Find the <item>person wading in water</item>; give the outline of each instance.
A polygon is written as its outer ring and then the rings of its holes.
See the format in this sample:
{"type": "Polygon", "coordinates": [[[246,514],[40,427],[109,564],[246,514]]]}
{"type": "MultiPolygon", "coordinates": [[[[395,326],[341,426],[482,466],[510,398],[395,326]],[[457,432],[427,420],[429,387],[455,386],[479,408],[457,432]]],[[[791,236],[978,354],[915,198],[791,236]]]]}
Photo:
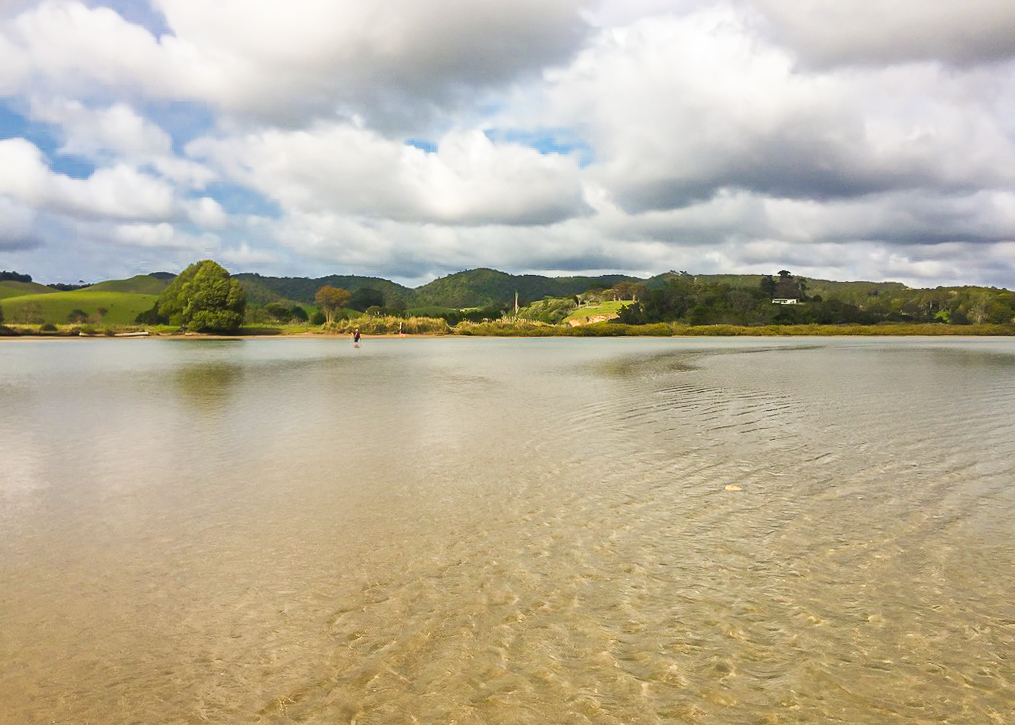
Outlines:
{"type": "Polygon", "coordinates": [[[353,341],[354,345],[358,346],[361,338],[360,330],[359,332],[358,328],[354,330],[353,337],[353,341]]]}

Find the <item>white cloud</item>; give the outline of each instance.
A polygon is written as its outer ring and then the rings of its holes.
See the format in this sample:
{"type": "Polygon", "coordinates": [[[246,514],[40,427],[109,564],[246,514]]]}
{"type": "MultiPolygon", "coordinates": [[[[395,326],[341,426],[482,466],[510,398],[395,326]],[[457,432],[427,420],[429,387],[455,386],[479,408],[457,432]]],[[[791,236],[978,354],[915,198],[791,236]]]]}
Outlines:
{"type": "Polygon", "coordinates": [[[1012,183],[1015,157],[1007,127],[994,113],[991,91],[931,66],[899,70],[816,73],[799,72],[787,52],[763,42],[735,11],[708,10],[685,17],[656,18],[605,33],[568,68],[553,74],[549,100],[560,125],[585,124],[598,158],[593,172],[627,209],[677,208],[709,197],[725,188],[744,189],[777,197],[829,199],[926,186],[961,189],[1012,183]]]}
{"type": "Polygon", "coordinates": [[[104,276],[109,265],[181,266],[189,255],[216,255],[233,265],[301,275],[305,263],[317,271],[363,272],[418,279],[476,265],[515,271],[746,272],[789,268],[813,277],[1010,282],[1015,205],[1015,7],[1007,0],[931,3],[920,0],[876,0],[863,4],[815,0],[578,0],[376,0],[157,0],[140,13],[118,0],[126,15],[169,32],[159,37],[94,0],[46,0],[0,4],[0,91],[8,109],[25,111],[31,133],[0,141],[0,266],[10,253],[53,270],[56,251],[104,276]],[[557,139],[574,154],[542,153],[515,140],[557,139]],[[63,162],[84,159],[97,167],[86,179],[62,174],[63,162]],[[421,138],[437,147],[430,154],[404,142],[421,138]]]}
{"type": "Polygon", "coordinates": [[[37,246],[38,240],[33,230],[34,223],[37,215],[31,207],[17,202],[0,194],[0,250],[20,250],[37,246]]]}
{"type": "Polygon", "coordinates": [[[54,172],[48,167],[43,153],[34,144],[24,139],[0,139],[0,193],[30,207],[81,219],[131,220],[152,222],[177,220],[186,217],[200,226],[221,227],[227,222],[226,216],[219,203],[209,197],[193,200],[179,197],[172,185],[123,163],[96,169],[88,178],[78,179],[54,172]]]}
{"type": "Polygon", "coordinates": [[[2,87],[44,89],[52,93],[101,95],[113,88],[137,96],[201,100],[236,113],[295,124],[310,116],[333,114],[336,107],[361,109],[382,125],[408,124],[444,105],[473,105],[477,92],[506,84],[522,74],[537,73],[545,64],[566,59],[579,44],[587,27],[579,12],[584,0],[516,0],[510,4],[469,0],[379,0],[368,3],[352,0],[324,3],[314,0],[167,0],[156,2],[174,34],[156,38],[142,26],[131,24],[110,8],[87,6],[76,0],[49,0],[25,10],[0,28],[0,58],[11,59],[2,87]]]}
{"type": "Polygon", "coordinates": [[[109,107],[93,109],[76,100],[33,97],[30,113],[32,119],[55,125],[65,141],[58,150],[59,154],[85,158],[97,164],[124,162],[136,167],[147,166],[174,184],[187,188],[200,189],[215,179],[215,174],[207,168],[190,160],[177,157],[173,152],[171,138],[166,131],[140,115],[125,103],[116,103],[109,107]]]}
{"type": "Polygon", "coordinates": [[[222,174],[252,187],[290,209],[305,212],[337,211],[355,216],[453,224],[548,224],[583,212],[584,207],[576,160],[559,154],[544,154],[519,144],[494,144],[482,131],[455,131],[440,139],[437,153],[428,153],[407,144],[390,141],[373,132],[350,124],[329,124],[302,131],[268,131],[243,137],[200,140],[189,145],[188,152],[218,167],[222,174]]]}
{"type": "Polygon", "coordinates": [[[154,248],[168,250],[199,250],[219,247],[219,238],[212,234],[194,235],[181,232],[171,224],[164,222],[156,224],[120,224],[103,231],[102,234],[107,235],[117,244],[133,247],[154,248]]]}

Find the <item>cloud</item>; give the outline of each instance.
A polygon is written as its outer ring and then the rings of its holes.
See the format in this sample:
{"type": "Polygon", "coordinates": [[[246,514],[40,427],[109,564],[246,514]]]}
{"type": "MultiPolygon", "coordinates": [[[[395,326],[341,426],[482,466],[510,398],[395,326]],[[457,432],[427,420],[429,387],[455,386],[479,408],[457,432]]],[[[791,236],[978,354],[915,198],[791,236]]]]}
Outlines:
{"type": "MultiPolygon", "coordinates": [[[[100,234],[111,239],[117,244],[130,247],[152,248],[166,250],[195,250],[219,247],[219,238],[212,234],[194,235],[183,233],[169,223],[163,222],[156,224],[121,224],[100,230],[100,234]]],[[[90,236],[97,236],[96,231],[92,231],[90,236]]]]}
{"type": "Polygon", "coordinates": [[[34,223],[37,215],[33,209],[25,205],[18,203],[7,197],[0,195],[0,250],[9,251],[18,251],[30,249],[39,246],[40,242],[34,230],[34,223]]]}
{"type": "Polygon", "coordinates": [[[1008,0],[966,0],[962,2],[928,2],[924,0],[868,0],[862,4],[827,0],[754,0],[755,4],[771,23],[777,38],[788,45],[805,62],[819,66],[850,64],[871,64],[876,65],[917,61],[938,61],[963,66],[1007,60],[1015,57],[1015,6],[1008,0]]]}
{"type": "Polygon", "coordinates": [[[997,118],[988,86],[980,89],[937,68],[839,73],[798,72],[789,53],[760,40],[751,25],[731,9],[712,9],[684,17],[656,18],[605,33],[569,67],[551,75],[550,103],[562,125],[585,125],[598,159],[592,172],[628,211],[674,208],[704,200],[724,189],[739,189],[776,197],[823,199],[846,198],[930,186],[962,190],[1013,182],[1010,162],[1015,161],[1008,127],[997,118]]]}
{"type": "Polygon", "coordinates": [[[577,160],[562,154],[544,154],[522,145],[507,143],[494,144],[482,131],[453,131],[439,140],[437,153],[429,153],[409,144],[391,141],[372,131],[349,124],[324,124],[302,131],[272,130],[240,137],[199,140],[188,145],[188,153],[215,166],[225,176],[254,188],[286,208],[308,213],[332,211],[363,217],[445,224],[548,224],[584,212],[577,160]]]}
{"type": "Polygon", "coordinates": [[[128,22],[112,9],[69,0],[48,0],[15,16],[0,31],[0,57],[11,60],[2,88],[41,89],[57,94],[103,96],[113,87],[136,97],[198,99],[231,112],[290,125],[299,125],[308,117],[332,115],[337,108],[368,117],[383,127],[415,125],[421,113],[428,116],[444,106],[472,106],[480,94],[567,58],[579,45],[588,29],[579,12],[584,0],[517,0],[509,4],[468,0],[380,0],[368,3],[352,0],[324,3],[314,0],[222,0],[213,4],[197,0],[157,0],[171,33],[156,38],[146,27],[128,22]]]}
{"type": "Polygon", "coordinates": [[[221,89],[226,107],[269,118],[292,120],[340,105],[354,106],[383,125],[385,116],[415,116],[429,104],[462,104],[478,91],[507,84],[520,75],[539,72],[545,65],[561,61],[578,47],[586,27],[580,16],[581,0],[517,0],[509,4],[468,0],[379,0],[367,3],[351,0],[324,3],[314,0],[223,0],[211,6],[201,0],[157,0],[176,36],[191,45],[202,57],[223,59],[218,63],[227,68],[228,84],[221,89]]]}
{"type": "Polygon", "coordinates": [[[43,155],[37,147],[23,139],[0,140],[0,192],[31,206],[85,218],[162,219],[175,216],[175,201],[172,188],[164,183],[124,165],[98,169],[89,178],[81,180],[52,172],[47,166],[43,155]]]}
{"type": "Polygon", "coordinates": [[[862,5],[821,0],[523,0],[511,3],[476,0],[285,0],[150,0],[21,0],[0,5],[0,199],[0,264],[9,254],[67,278],[186,265],[195,254],[268,273],[367,273],[419,281],[467,267],[494,266],[510,271],[755,272],[789,268],[812,277],[1010,282],[1015,244],[1015,48],[1015,7],[1005,0],[971,0],[966,4],[878,0],[862,5]],[[94,271],[66,272],[72,263],[94,271]]]}
{"type": "Polygon", "coordinates": [[[164,181],[122,164],[96,169],[88,178],[78,179],[54,172],[47,165],[44,154],[34,145],[23,138],[0,140],[0,194],[31,208],[83,220],[102,220],[164,222],[188,220],[201,227],[217,228],[227,225],[228,219],[218,202],[208,197],[193,199],[178,196],[174,187],[164,181]]]}
{"type": "Polygon", "coordinates": [[[125,103],[116,103],[107,107],[91,108],[76,100],[33,97],[30,103],[30,118],[55,126],[64,142],[57,150],[57,154],[84,158],[96,164],[127,163],[135,167],[146,166],[175,185],[192,189],[202,189],[215,178],[215,174],[206,167],[187,159],[178,158],[173,152],[171,137],[166,131],[142,116],[125,103]]]}

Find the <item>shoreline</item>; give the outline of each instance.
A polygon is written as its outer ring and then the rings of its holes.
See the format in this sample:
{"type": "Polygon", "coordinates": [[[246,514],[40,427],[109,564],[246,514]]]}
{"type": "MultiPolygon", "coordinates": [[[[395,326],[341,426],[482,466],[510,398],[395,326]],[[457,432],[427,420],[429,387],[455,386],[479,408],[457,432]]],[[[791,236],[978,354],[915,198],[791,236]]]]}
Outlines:
{"type": "MultiPolygon", "coordinates": [[[[845,326],[837,329],[831,326],[769,326],[750,328],[719,326],[674,329],[671,334],[660,334],[660,330],[640,334],[636,329],[626,328],[621,331],[602,329],[581,334],[567,333],[559,334],[555,328],[504,328],[463,333],[371,333],[362,335],[364,340],[394,339],[481,338],[606,338],[613,337],[640,338],[645,337],[695,339],[706,337],[791,338],[822,337],[862,338],[877,337],[942,338],[999,337],[1015,337],[1015,325],[932,326],[898,325],[878,326],[845,326]]],[[[177,334],[146,331],[148,334],[95,334],[91,335],[27,332],[16,330],[14,335],[0,335],[0,341],[76,340],[251,340],[266,339],[313,340],[350,340],[350,334],[345,332],[287,332],[240,334],[233,335],[196,333],[177,334]]]]}

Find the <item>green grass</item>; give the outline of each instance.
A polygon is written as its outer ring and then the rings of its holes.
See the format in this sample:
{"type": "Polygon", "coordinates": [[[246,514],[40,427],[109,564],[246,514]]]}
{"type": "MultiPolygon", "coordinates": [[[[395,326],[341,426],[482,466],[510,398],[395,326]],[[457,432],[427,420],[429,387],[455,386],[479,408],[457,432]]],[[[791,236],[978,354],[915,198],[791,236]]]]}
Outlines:
{"type": "Polygon", "coordinates": [[[56,293],[57,290],[32,282],[22,282],[10,280],[0,281],[0,299],[4,299],[26,295],[39,294],[47,294],[56,293]]]}
{"type": "Polygon", "coordinates": [[[578,307],[564,320],[566,322],[572,319],[579,319],[583,320],[589,318],[603,315],[610,316],[616,316],[625,307],[633,303],[630,301],[605,301],[594,305],[578,307]]]}
{"type": "Polygon", "coordinates": [[[56,291],[46,294],[32,294],[8,298],[3,301],[4,316],[7,324],[37,324],[50,323],[59,325],[68,323],[68,315],[75,309],[80,309],[93,318],[91,322],[99,326],[114,325],[133,325],[136,317],[140,312],[150,309],[157,299],[157,295],[119,292],[96,292],[84,290],[62,292],[56,291]],[[97,311],[102,307],[108,312],[100,318],[97,311]]]}

